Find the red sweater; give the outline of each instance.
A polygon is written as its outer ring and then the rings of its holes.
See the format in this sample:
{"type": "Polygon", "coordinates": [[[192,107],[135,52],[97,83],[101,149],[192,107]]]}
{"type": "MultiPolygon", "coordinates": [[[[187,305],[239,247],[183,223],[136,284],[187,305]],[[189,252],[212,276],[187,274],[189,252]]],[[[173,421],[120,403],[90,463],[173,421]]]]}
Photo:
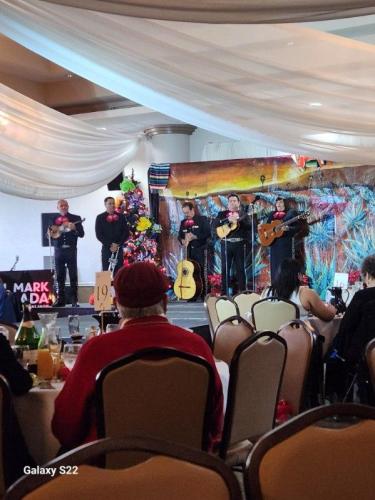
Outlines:
{"type": "Polygon", "coordinates": [[[75,364],[65,383],[64,387],[55,402],[55,411],[52,423],[52,431],[65,448],[69,449],[97,439],[94,402],[94,395],[96,375],[107,365],[117,359],[140,350],[151,347],[169,347],[205,358],[214,369],[215,379],[215,390],[211,413],[210,440],[211,447],[220,440],[223,421],[223,399],[221,381],[216,369],[212,354],[207,344],[201,337],[182,328],[175,326],[168,322],[167,318],[160,316],[133,319],[127,322],[122,329],[93,338],[82,346],[75,364]]]}

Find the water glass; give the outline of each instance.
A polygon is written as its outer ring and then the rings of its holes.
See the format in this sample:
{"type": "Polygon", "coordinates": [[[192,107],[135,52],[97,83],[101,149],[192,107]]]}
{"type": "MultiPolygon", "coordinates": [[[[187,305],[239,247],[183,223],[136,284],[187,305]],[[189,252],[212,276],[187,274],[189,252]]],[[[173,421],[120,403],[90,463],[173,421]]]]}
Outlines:
{"type": "Polygon", "coordinates": [[[69,315],[68,318],[68,325],[69,335],[72,336],[77,335],[79,332],[79,324],[80,326],[79,316],[77,315],[69,315]]]}
{"type": "Polygon", "coordinates": [[[73,368],[80,349],[82,346],[82,344],[66,344],[63,349],[63,352],[62,357],[65,365],[70,371],[73,368]]]}
{"type": "Polygon", "coordinates": [[[117,324],[109,323],[108,325],[107,323],[106,329],[106,333],[109,333],[120,329],[120,328],[119,324],[117,324]]]}

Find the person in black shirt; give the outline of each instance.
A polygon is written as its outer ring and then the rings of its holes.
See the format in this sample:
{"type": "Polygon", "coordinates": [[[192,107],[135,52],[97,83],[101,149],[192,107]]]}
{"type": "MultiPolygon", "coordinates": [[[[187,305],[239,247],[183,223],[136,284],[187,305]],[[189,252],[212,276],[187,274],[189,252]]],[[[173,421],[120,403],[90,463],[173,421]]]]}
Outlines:
{"type": "Polygon", "coordinates": [[[96,219],[95,228],[96,237],[102,244],[101,259],[102,257],[102,270],[105,271],[110,268],[110,259],[113,259],[113,277],[123,265],[123,245],[129,236],[129,229],[127,220],[124,214],[115,212],[115,199],[112,197],[106,197],[104,201],[106,211],[98,215],[96,219]]]}
{"type": "Polygon", "coordinates": [[[235,271],[234,275],[236,279],[238,291],[246,290],[246,276],[245,263],[250,250],[251,232],[251,219],[241,206],[239,196],[233,193],[228,196],[228,210],[220,211],[214,221],[213,227],[218,234],[218,228],[232,226],[233,228],[226,237],[222,238],[221,243],[221,252],[222,282],[221,286],[223,294],[229,295],[228,290],[233,263],[235,263],[235,271]]]}
{"type": "Polygon", "coordinates": [[[78,284],[77,261],[77,243],[78,237],[82,238],[84,235],[84,230],[81,223],[81,217],[68,212],[69,208],[68,202],[64,199],[60,199],[57,203],[57,208],[60,214],[53,219],[48,229],[48,235],[50,235],[55,249],[54,253],[55,259],[56,276],[58,287],[58,296],[57,300],[53,305],[57,307],[64,307],[66,303],[65,291],[66,267],[68,268],[69,274],[71,293],[71,302],[73,307],[79,307],[78,300],[78,284]]]}
{"type": "Polygon", "coordinates": [[[208,218],[204,216],[196,215],[194,205],[190,202],[185,202],[182,206],[182,210],[186,218],[181,222],[178,237],[179,242],[183,245],[187,247],[187,258],[193,260],[199,264],[201,278],[203,286],[202,293],[203,298],[207,292],[207,262],[208,246],[211,234],[210,224],[208,218]]]}

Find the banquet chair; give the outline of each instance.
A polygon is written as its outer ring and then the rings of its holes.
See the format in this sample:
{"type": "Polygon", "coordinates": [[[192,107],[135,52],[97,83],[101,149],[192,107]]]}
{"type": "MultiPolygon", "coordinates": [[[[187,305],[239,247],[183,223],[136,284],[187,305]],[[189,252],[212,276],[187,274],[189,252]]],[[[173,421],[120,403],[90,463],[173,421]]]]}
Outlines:
{"type": "Polygon", "coordinates": [[[6,500],[32,499],[47,500],[64,500],[68,498],[84,500],[106,500],[114,498],[132,500],[163,500],[167,498],[174,500],[241,500],[241,494],[237,480],[232,472],[221,460],[204,452],[161,440],[136,438],[114,439],[106,438],[79,447],[48,463],[45,467],[53,467],[58,473],[54,476],[46,474],[24,476],[7,491],[6,500]],[[124,454],[131,453],[141,453],[147,458],[138,465],[120,469],[103,469],[95,465],[97,457],[120,451],[124,454]],[[70,470],[70,474],[62,473],[70,470]]]}
{"type": "Polygon", "coordinates": [[[274,426],[276,408],[287,352],[286,341],[271,332],[264,332],[243,341],[236,349],[230,366],[230,379],[228,393],[228,400],[224,423],[223,435],[219,453],[221,457],[229,466],[244,466],[247,456],[255,441],[274,426]]]}
{"type": "Polygon", "coordinates": [[[233,296],[233,299],[236,303],[238,307],[241,316],[248,321],[251,315],[251,309],[253,304],[261,299],[261,296],[258,294],[249,290],[250,291],[243,291],[233,296]]]}
{"type": "Polygon", "coordinates": [[[228,318],[220,323],[216,329],[213,344],[213,353],[215,358],[224,361],[228,364],[231,362],[234,352],[238,345],[254,334],[254,328],[242,317],[237,315],[228,318]]]}
{"type": "Polygon", "coordinates": [[[11,395],[9,387],[7,382],[5,378],[0,375],[0,497],[4,494],[6,487],[6,466],[7,466],[5,458],[7,453],[5,449],[6,447],[6,441],[8,429],[8,423],[10,418],[11,400],[11,395]]]}
{"type": "Polygon", "coordinates": [[[257,500],[275,498],[279,500],[330,500],[334,499],[347,500],[370,500],[374,498],[375,484],[375,467],[373,456],[375,445],[375,408],[356,404],[336,404],[318,407],[301,414],[265,435],[257,442],[248,458],[244,475],[244,481],[247,500],[257,500]]]}
{"type": "Polygon", "coordinates": [[[224,296],[220,296],[217,300],[215,304],[216,311],[219,322],[221,322],[228,318],[236,315],[240,315],[239,310],[237,305],[230,297],[224,296]]]}
{"type": "MultiPolygon", "coordinates": [[[[208,449],[210,416],[214,395],[214,375],[211,365],[203,358],[165,347],[145,349],[124,357],[109,364],[97,375],[96,390],[96,401],[98,436],[118,438],[133,436],[149,436],[167,440],[204,450],[208,449]]],[[[117,460],[122,464],[121,457],[113,457],[113,464],[117,460]]]]}
{"type": "Polygon", "coordinates": [[[9,341],[10,345],[14,345],[16,333],[18,328],[17,325],[3,321],[0,321],[0,326],[4,326],[8,331],[9,335],[9,341]]]}
{"type": "Polygon", "coordinates": [[[278,335],[285,340],[288,348],[285,368],[280,391],[280,399],[287,401],[290,409],[290,415],[293,416],[298,414],[302,410],[306,403],[309,376],[311,372],[311,365],[313,357],[314,341],[314,332],[305,326],[304,321],[296,320],[285,325],[278,331],[278,335]]]}
{"type": "Polygon", "coordinates": [[[375,395],[375,339],[372,339],[367,345],[365,349],[365,357],[367,365],[369,377],[369,380],[371,384],[373,396],[375,395]]]}
{"type": "Polygon", "coordinates": [[[215,331],[220,322],[217,315],[215,304],[219,297],[212,295],[209,294],[205,296],[204,302],[204,306],[206,310],[208,318],[210,329],[212,339],[215,331]]]}
{"type": "Polygon", "coordinates": [[[288,322],[299,318],[299,309],[297,305],[290,301],[276,297],[268,297],[255,302],[252,306],[251,310],[253,323],[256,330],[258,332],[267,330],[276,333],[282,325],[288,322]]]}

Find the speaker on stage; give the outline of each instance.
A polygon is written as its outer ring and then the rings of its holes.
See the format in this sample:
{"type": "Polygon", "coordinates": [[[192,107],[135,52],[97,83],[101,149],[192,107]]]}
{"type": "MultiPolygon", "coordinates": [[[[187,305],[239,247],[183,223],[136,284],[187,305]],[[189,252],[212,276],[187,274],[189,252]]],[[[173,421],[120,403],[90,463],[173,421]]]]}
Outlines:
{"type": "Polygon", "coordinates": [[[120,183],[124,180],[123,173],[122,171],[121,173],[117,175],[114,179],[107,184],[107,187],[109,191],[116,191],[120,190],[120,183]]]}

